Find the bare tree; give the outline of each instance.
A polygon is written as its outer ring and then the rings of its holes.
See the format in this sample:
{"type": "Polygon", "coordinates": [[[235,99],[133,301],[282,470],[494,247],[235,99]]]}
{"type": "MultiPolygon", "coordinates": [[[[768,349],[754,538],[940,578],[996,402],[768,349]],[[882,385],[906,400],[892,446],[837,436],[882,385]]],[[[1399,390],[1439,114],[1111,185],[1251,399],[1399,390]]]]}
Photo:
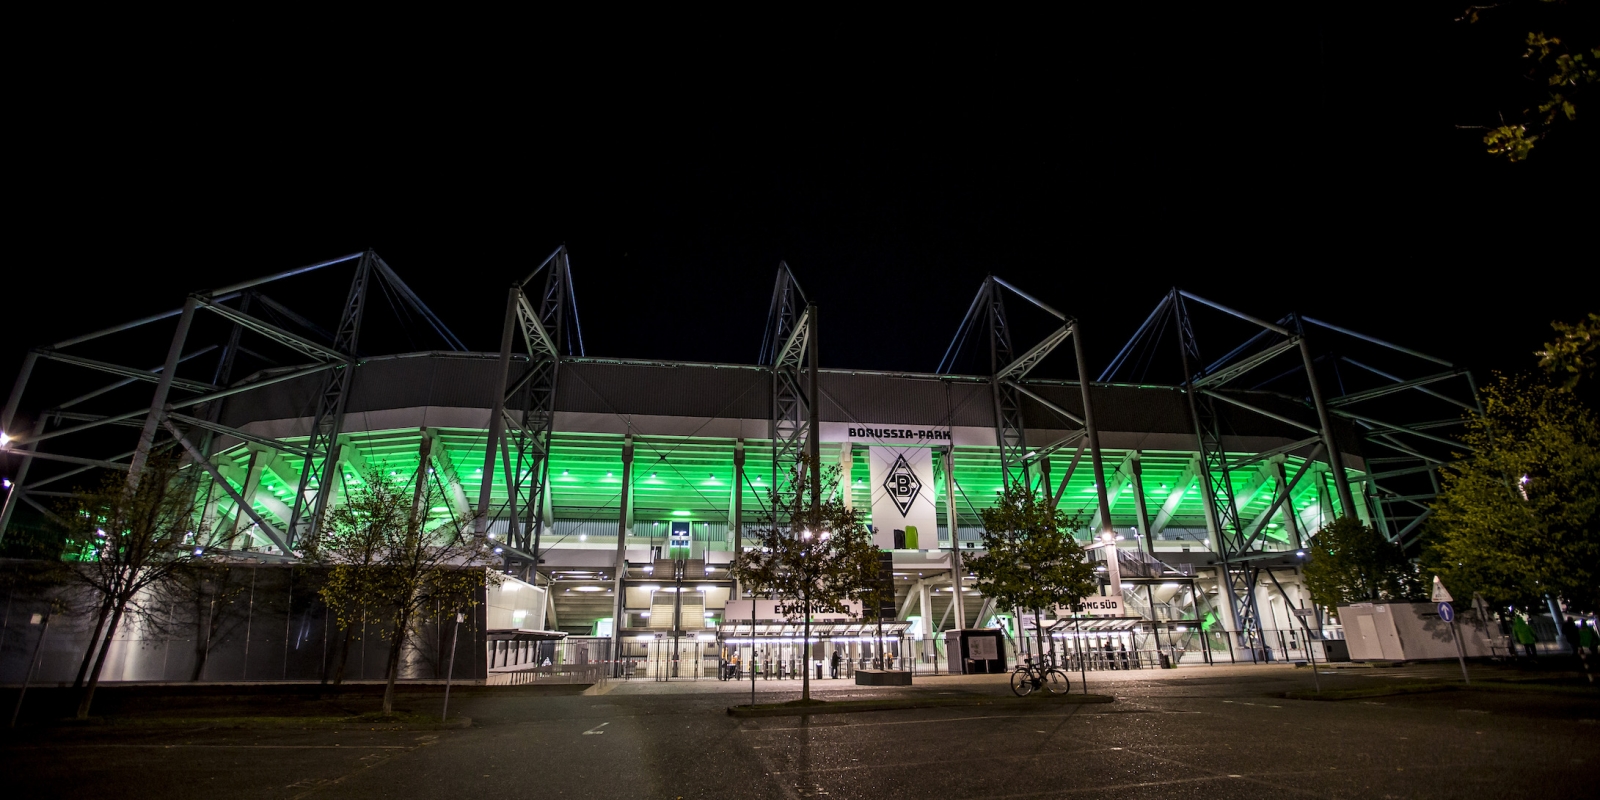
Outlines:
{"type": "Polygon", "coordinates": [[[155,604],[168,610],[168,614],[152,613],[147,615],[147,623],[152,629],[174,635],[192,634],[194,638],[194,661],[190,677],[191,682],[201,680],[214,645],[245,621],[246,615],[237,612],[236,601],[245,591],[245,585],[235,579],[235,566],[229,562],[206,559],[196,559],[175,566],[165,580],[152,587],[155,604]]]}
{"type": "Polygon", "coordinates": [[[89,590],[99,609],[95,635],[86,652],[80,676],[84,675],[77,713],[79,719],[87,717],[113,639],[128,613],[140,613],[136,598],[149,587],[168,581],[176,569],[206,557],[211,532],[199,528],[201,504],[197,490],[197,470],[181,470],[181,460],[170,451],[153,452],[134,487],[121,475],[110,476],[97,490],[76,492],[62,518],[68,538],[85,543],[79,553],[80,565],[69,573],[73,580],[89,590]]]}

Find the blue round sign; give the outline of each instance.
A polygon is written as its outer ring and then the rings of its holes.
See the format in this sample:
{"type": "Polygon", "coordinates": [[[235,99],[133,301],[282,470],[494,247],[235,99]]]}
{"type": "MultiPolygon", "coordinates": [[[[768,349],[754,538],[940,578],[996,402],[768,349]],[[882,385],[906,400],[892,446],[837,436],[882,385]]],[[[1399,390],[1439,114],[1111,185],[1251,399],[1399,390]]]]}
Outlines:
{"type": "Polygon", "coordinates": [[[1448,623],[1454,621],[1454,612],[1452,604],[1448,602],[1442,602],[1438,604],[1438,613],[1441,619],[1448,623]]]}

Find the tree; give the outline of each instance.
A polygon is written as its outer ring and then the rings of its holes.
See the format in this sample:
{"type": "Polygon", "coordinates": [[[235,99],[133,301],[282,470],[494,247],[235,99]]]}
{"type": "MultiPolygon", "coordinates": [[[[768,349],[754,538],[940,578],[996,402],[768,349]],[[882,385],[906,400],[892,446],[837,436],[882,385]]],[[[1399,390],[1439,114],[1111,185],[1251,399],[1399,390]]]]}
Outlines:
{"type": "Polygon", "coordinates": [[[327,513],[311,555],[333,566],[319,593],[344,631],[361,622],[375,622],[387,627],[390,643],[382,713],[393,713],[395,687],[402,651],[425,623],[446,619],[475,603],[476,591],[499,582],[498,574],[487,568],[494,555],[465,532],[469,521],[453,518],[431,527],[431,508],[446,504],[444,488],[431,475],[426,456],[415,476],[387,476],[380,470],[365,475],[344,504],[327,513]]]}
{"type": "Polygon", "coordinates": [[[137,612],[136,598],[146,589],[169,580],[174,571],[208,556],[210,531],[199,528],[201,504],[197,497],[197,470],[180,470],[181,460],[169,451],[153,452],[134,486],[122,475],[112,475],[97,490],[76,492],[61,518],[68,539],[90,543],[81,551],[79,567],[68,573],[98,601],[97,623],[79,674],[88,678],[82,686],[77,713],[79,719],[87,718],[108,652],[118,630],[129,610],[137,612]]]}
{"type": "Polygon", "coordinates": [[[1597,358],[1596,350],[1600,345],[1600,313],[1590,313],[1586,319],[1574,324],[1553,322],[1552,326],[1558,335],[1556,340],[1545,345],[1543,350],[1536,353],[1540,358],[1539,365],[1549,374],[1560,379],[1563,388],[1570,390],[1575,389],[1583,379],[1591,377],[1596,370],[1597,358]]]}
{"type": "Polygon", "coordinates": [[[1398,543],[1392,542],[1376,529],[1351,516],[1342,516],[1318,531],[1306,544],[1308,560],[1304,568],[1305,583],[1316,605],[1333,608],[1356,602],[1377,601],[1399,602],[1423,599],[1425,586],[1417,571],[1398,543]]]}
{"type": "Polygon", "coordinates": [[[246,590],[247,586],[236,579],[234,564],[223,560],[197,559],[176,565],[165,580],[152,588],[158,605],[170,609],[170,614],[151,614],[146,619],[153,629],[181,636],[186,632],[193,633],[195,655],[190,681],[201,681],[214,645],[246,621],[247,615],[238,612],[236,601],[246,590]]]}
{"type": "Polygon", "coordinates": [[[1045,653],[1040,618],[1043,609],[1078,603],[1099,588],[1093,565],[1087,561],[1085,550],[1074,540],[1071,531],[1082,527],[1084,521],[1050,505],[1019,484],[1006,489],[993,507],[981,511],[984,554],[964,559],[967,567],[977,580],[977,589],[1003,608],[1019,608],[1034,613],[1040,653],[1045,653]]]}
{"type": "MultiPolygon", "coordinates": [[[[770,493],[772,506],[777,512],[778,524],[754,531],[754,548],[738,555],[732,568],[735,577],[755,595],[781,599],[788,618],[801,618],[804,640],[809,648],[811,616],[824,613],[850,613],[848,602],[866,597],[873,591],[865,576],[877,576],[879,551],[860,513],[844,506],[841,493],[837,492],[838,470],[833,467],[822,474],[820,495],[812,490],[808,455],[794,469],[792,494],[770,493]]],[[[801,703],[810,703],[810,669],[803,669],[801,703]]]]}
{"type": "Polygon", "coordinates": [[[1522,80],[1507,81],[1497,101],[1523,107],[1508,116],[1499,110],[1497,126],[1463,125],[1457,127],[1486,129],[1483,140],[1488,153],[1517,163],[1527,159],[1539,141],[1550,139],[1560,128],[1571,126],[1577,121],[1579,100],[1600,80],[1600,45],[1595,38],[1593,3],[1540,0],[1502,0],[1493,4],[1469,7],[1457,21],[1472,25],[1483,23],[1504,44],[1498,48],[1505,56],[1522,49],[1522,80]]]}
{"type": "Polygon", "coordinates": [[[1453,593],[1477,592],[1497,604],[1533,605],[1546,595],[1561,598],[1580,610],[1600,609],[1600,423],[1571,391],[1532,377],[1501,375],[1480,393],[1484,412],[1468,415],[1464,442],[1473,449],[1464,458],[1441,469],[1443,487],[1433,505],[1425,562],[1439,573],[1453,593]]]}

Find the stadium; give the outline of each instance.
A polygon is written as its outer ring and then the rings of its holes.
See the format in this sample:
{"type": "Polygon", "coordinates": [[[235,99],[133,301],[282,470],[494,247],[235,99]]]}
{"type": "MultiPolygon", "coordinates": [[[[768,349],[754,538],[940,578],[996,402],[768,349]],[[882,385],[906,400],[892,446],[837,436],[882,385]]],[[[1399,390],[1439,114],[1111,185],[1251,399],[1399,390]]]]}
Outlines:
{"type": "MultiPolygon", "coordinates": [[[[1335,516],[1351,512],[1408,546],[1418,537],[1461,411],[1473,406],[1470,374],[1429,355],[1283,309],[1262,317],[1174,288],[1134,331],[1091,331],[1096,338],[1131,337],[1110,364],[1087,364],[1078,323],[1046,287],[1015,287],[996,275],[984,279],[939,368],[927,373],[827,369],[818,365],[822,298],[807,298],[791,269],[781,264],[755,364],[722,364],[587,357],[565,247],[509,288],[499,346],[473,351],[372,251],[190,295],[178,309],[32,350],[3,410],[7,491],[0,538],[48,521],[54,503],[99,472],[137,470],[152,448],[171,448],[204,474],[199,525],[219,534],[206,556],[248,568],[250,605],[239,634],[218,645],[204,680],[313,680],[326,671],[331,622],[293,572],[302,544],[363,480],[427,481],[439,489],[429,524],[473,531],[505,577],[466,624],[456,677],[494,682],[598,677],[722,678],[733,655],[778,679],[842,658],[846,673],[875,661],[918,672],[996,669],[1034,647],[1035,620],[985,598],[962,568],[962,555],[980,552],[981,513],[1008,484],[1025,484],[1076,519],[1098,567],[1105,601],[1041,619],[1060,658],[1086,669],[1340,657],[1338,621],[1312,604],[1299,575],[1306,541],[1335,516]],[[772,502],[805,452],[829,466],[842,500],[867,515],[891,560],[896,602],[881,639],[876,619],[819,618],[810,644],[770,600],[741,596],[727,569],[753,530],[774,524],[772,502]],[[974,658],[952,631],[1002,630],[999,659],[974,658]],[[314,280],[318,311],[296,309],[265,292],[314,280]],[[1043,336],[1025,339],[1013,320],[1030,315],[1043,336]]],[[[194,669],[189,633],[134,627],[117,646],[106,680],[172,680],[194,669]]],[[[92,632],[83,627],[51,643],[40,676],[68,681],[92,632]]],[[[408,663],[406,678],[438,678],[446,660],[425,655],[408,663]]],[[[6,661],[20,657],[16,613],[8,615],[6,661]]],[[[443,627],[418,649],[438,654],[446,641],[443,627]]]]}

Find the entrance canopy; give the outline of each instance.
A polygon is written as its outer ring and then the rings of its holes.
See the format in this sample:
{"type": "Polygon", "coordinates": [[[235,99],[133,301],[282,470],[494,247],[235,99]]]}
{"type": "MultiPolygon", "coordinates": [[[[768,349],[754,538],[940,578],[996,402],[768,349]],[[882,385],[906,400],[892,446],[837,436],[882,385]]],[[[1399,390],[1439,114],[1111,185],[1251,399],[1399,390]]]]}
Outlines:
{"type": "MultiPolygon", "coordinates": [[[[799,637],[804,635],[803,624],[798,622],[725,622],[717,628],[719,638],[742,637],[799,637]]],[[[876,638],[879,634],[879,626],[875,623],[853,622],[811,622],[811,637],[818,639],[841,638],[876,638]]],[[[900,637],[912,623],[901,621],[883,623],[882,635],[886,637],[900,637]]]]}

